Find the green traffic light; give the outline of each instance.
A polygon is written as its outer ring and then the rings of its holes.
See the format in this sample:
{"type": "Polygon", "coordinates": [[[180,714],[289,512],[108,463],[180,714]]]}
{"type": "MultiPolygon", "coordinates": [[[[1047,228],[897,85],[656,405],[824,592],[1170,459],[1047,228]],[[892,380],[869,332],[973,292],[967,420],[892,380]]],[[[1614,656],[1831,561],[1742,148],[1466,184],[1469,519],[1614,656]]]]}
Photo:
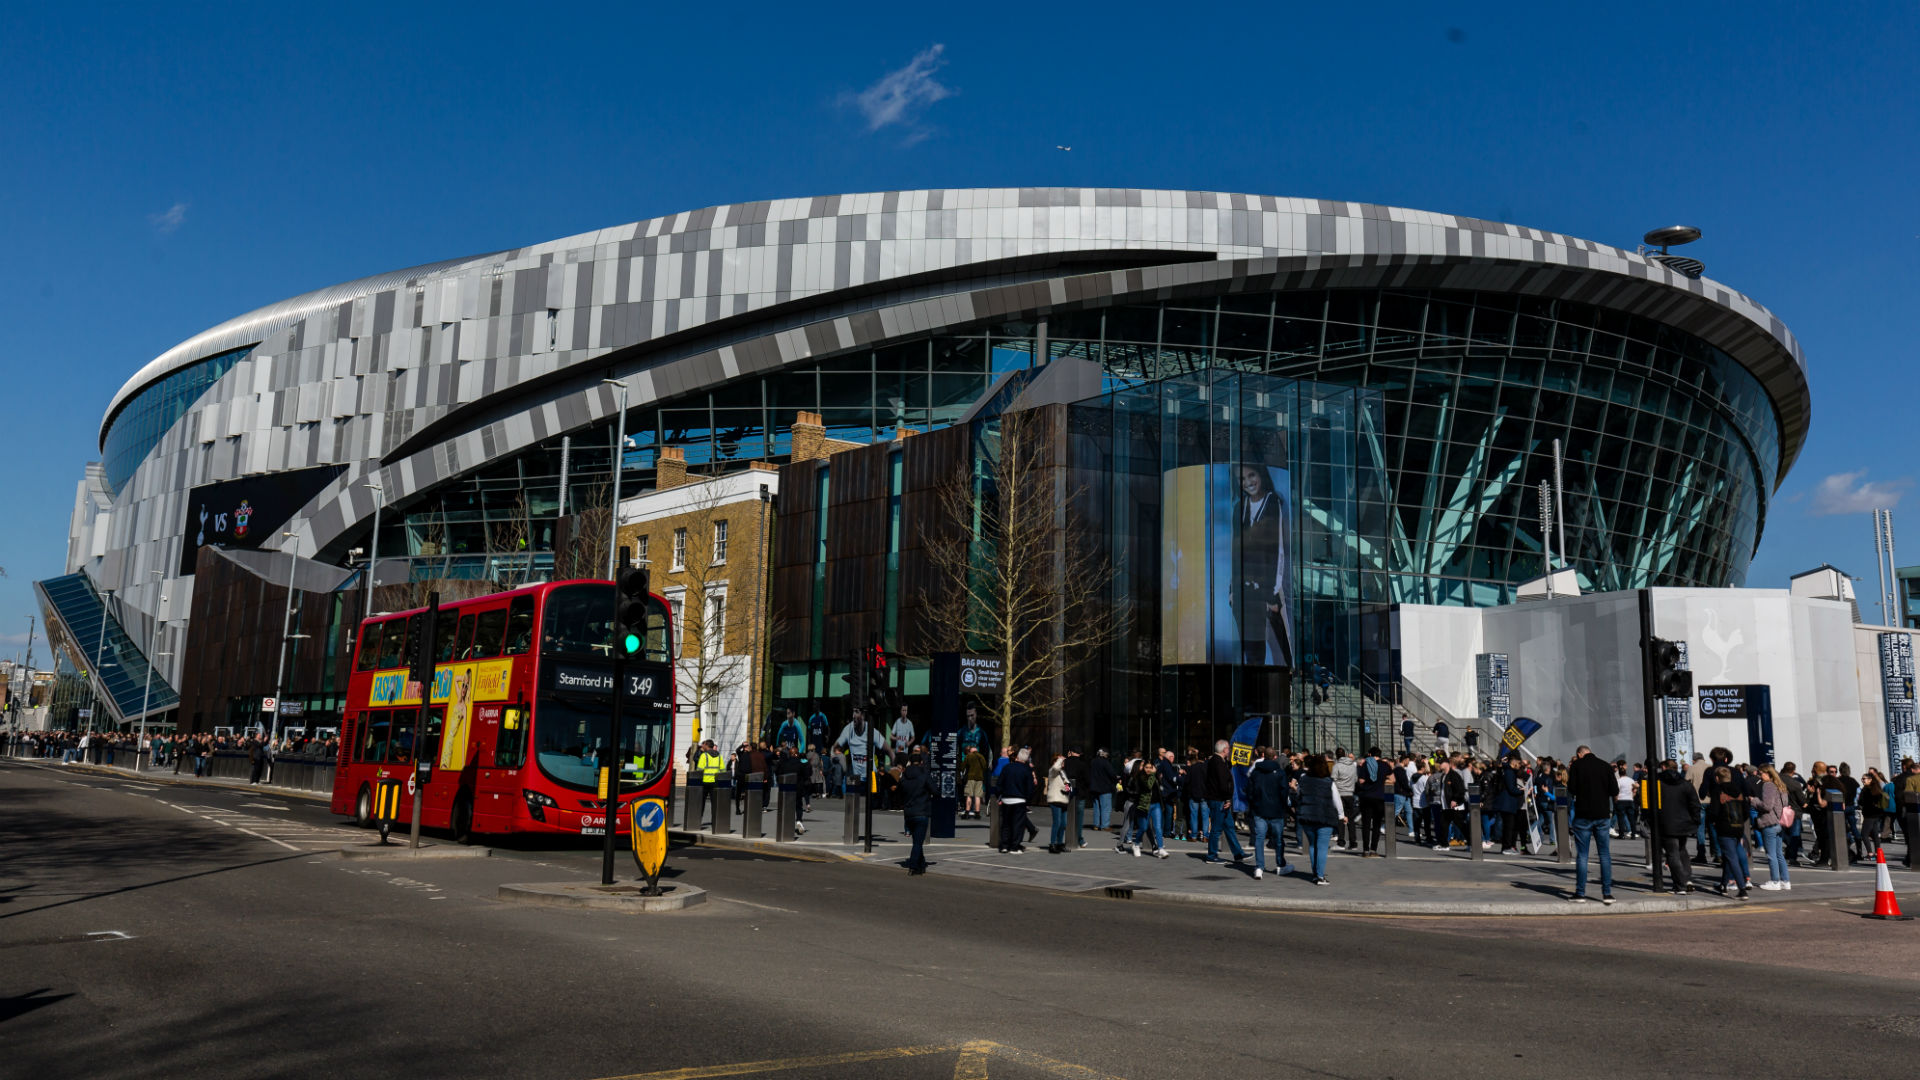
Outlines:
{"type": "Polygon", "coordinates": [[[626,654],[630,655],[639,652],[642,645],[642,641],[639,635],[632,633],[627,633],[623,640],[623,646],[626,654]]]}

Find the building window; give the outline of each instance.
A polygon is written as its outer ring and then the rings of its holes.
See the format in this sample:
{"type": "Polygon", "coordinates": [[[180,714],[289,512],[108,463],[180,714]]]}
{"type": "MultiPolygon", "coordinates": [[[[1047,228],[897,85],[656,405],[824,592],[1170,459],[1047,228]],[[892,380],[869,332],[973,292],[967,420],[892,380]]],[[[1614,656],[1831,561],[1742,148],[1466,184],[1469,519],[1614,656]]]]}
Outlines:
{"type": "Polygon", "coordinates": [[[712,562],[716,565],[724,564],[727,559],[728,535],[728,521],[721,520],[713,522],[713,547],[712,562]]]}
{"type": "Polygon", "coordinates": [[[686,567],[687,543],[687,528],[681,527],[674,530],[672,561],[671,570],[676,571],[684,571],[686,567]]]}
{"type": "Polygon", "coordinates": [[[646,565],[649,561],[649,535],[642,534],[637,536],[634,541],[634,558],[637,565],[646,565]]]}
{"type": "Polygon", "coordinates": [[[726,612],[726,595],[722,593],[709,594],[707,599],[705,623],[702,628],[702,654],[710,656],[724,654],[724,636],[726,612]]]}

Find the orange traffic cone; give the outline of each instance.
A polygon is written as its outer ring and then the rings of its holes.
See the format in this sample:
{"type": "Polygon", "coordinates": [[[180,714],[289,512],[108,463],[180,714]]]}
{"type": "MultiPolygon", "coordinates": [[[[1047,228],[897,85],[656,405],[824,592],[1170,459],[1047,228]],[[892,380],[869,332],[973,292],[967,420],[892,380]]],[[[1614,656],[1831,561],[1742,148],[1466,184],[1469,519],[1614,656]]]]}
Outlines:
{"type": "Polygon", "coordinates": [[[1910,920],[1914,917],[1901,914],[1893,888],[1883,848],[1877,852],[1877,875],[1874,912],[1866,917],[1881,920],[1910,920]]]}

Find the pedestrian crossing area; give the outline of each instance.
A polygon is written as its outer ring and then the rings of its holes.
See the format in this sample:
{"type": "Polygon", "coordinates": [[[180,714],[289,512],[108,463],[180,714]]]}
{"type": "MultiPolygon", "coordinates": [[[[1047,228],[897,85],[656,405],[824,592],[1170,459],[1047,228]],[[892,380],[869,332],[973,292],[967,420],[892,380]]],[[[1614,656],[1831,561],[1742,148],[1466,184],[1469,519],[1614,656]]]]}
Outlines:
{"type": "Polygon", "coordinates": [[[311,824],[290,817],[291,806],[267,802],[247,802],[234,809],[198,804],[176,803],[159,800],[162,805],[291,851],[308,852],[333,851],[352,844],[364,843],[365,838],[361,831],[345,825],[311,824]]]}

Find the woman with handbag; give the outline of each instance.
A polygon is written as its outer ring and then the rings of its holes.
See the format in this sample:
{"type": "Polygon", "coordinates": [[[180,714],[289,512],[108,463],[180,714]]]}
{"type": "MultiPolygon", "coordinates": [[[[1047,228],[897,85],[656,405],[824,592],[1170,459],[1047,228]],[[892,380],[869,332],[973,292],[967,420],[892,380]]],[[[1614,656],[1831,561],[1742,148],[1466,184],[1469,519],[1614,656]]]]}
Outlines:
{"type": "Polygon", "coordinates": [[[1045,793],[1051,813],[1050,842],[1046,850],[1053,855],[1063,853],[1067,850],[1065,844],[1068,810],[1072,797],[1072,785],[1066,774],[1066,756],[1056,755],[1047,773],[1045,793]]]}
{"type": "Polygon", "coordinates": [[[1726,766],[1717,766],[1712,774],[1717,784],[1711,813],[1722,861],[1722,876],[1719,889],[1722,895],[1727,895],[1730,887],[1737,889],[1737,899],[1747,900],[1751,874],[1745,843],[1745,829],[1748,823],[1750,807],[1743,788],[1736,784],[1732,770],[1726,766]]]}
{"type": "Polygon", "coordinates": [[[1299,779],[1299,802],[1297,814],[1307,836],[1314,885],[1327,885],[1326,864],[1334,830],[1347,822],[1347,814],[1333,780],[1331,763],[1325,755],[1315,754],[1307,759],[1307,775],[1299,779]]]}
{"type": "Polygon", "coordinates": [[[1769,868],[1770,880],[1760,885],[1760,889],[1768,891],[1785,891],[1791,888],[1789,867],[1784,848],[1784,832],[1793,825],[1796,816],[1785,782],[1772,765],[1763,765],[1757,770],[1761,778],[1757,824],[1769,868]]]}
{"type": "Polygon", "coordinates": [[[1864,782],[1858,798],[1862,816],[1862,861],[1873,861],[1887,834],[1891,808],[1890,789],[1881,773],[1876,768],[1868,768],[1864,775],[1864,782]]]}

